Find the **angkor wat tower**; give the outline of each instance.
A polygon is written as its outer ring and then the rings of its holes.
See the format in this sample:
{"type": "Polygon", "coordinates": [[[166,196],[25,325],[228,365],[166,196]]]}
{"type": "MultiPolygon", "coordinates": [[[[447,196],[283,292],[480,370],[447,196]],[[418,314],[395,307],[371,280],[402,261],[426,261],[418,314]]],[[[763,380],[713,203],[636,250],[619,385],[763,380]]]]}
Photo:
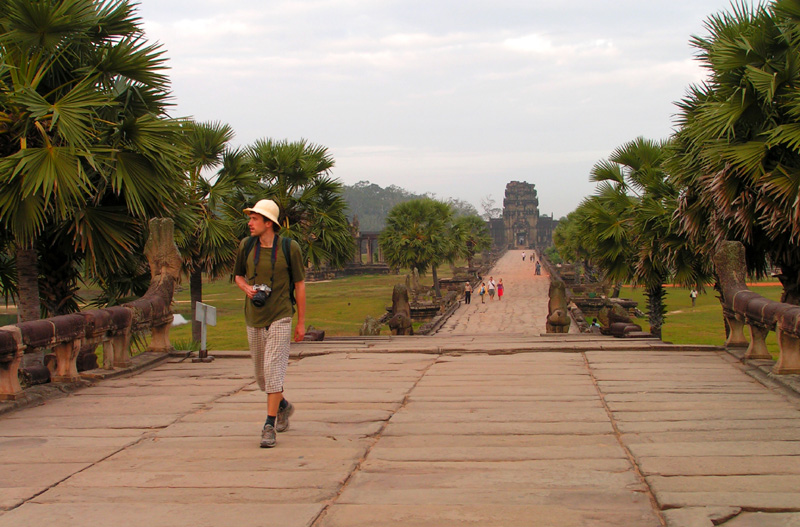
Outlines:
{"type": "Polygon", "coordinates": [[[534,185],[526,182],[513,181],[507,184],[503,204],[503,219],[505,234],[505,241],[510,249],[526,249],[535,247],[537,243],[537,224],[539,216],[537,192],[534,185]]]}

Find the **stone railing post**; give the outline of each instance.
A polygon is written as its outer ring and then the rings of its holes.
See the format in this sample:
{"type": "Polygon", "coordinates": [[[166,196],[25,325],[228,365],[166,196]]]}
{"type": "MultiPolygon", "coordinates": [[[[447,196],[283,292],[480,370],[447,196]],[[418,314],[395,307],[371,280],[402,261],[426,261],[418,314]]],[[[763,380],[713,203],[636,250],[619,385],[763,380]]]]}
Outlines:
{"type": "Polygon", "coordinates": [[[746,275],[745,251],[743,245],[738,242],[723,242],[714,256],[714,262],[721,287],[723,314],[731,329],[725,346],[737,346],[748,345],[742,329],[745,323],[749,326],[752,337],[745,355],[745,359],[772,359],[764,340],[770,330],[776,330],[780,352],[778,360],[773,369],[775,374],[789,374],[800,373],[800,307],[770,300],[748,289],[745,281],[746,275]]]}
{"type": "Polygon", "coordinates": [[[14,400],[23,392],[19,382],[18,374],[23,355],[26,348],[22,341],[21,330],[16,326],[5,326],[0,329],[0,400],[14,400]]]}
{"type": "Polygon", "coordinates": [[[777,333],[780,350],[780,354],[777,362],[773,370],[776,374],[800,374],[800,307],[795,306],[781,312],[778,316],[777,333]]]}

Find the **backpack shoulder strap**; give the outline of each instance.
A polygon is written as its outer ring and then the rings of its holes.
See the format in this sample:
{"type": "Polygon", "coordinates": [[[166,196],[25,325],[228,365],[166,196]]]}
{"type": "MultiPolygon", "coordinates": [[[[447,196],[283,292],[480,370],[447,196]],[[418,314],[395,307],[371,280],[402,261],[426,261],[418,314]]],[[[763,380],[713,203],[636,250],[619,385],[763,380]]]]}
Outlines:
{"type": "MultiPolygon", "coordinates": [[[[244,247],[244,254],[247,255],[252,251],[256,244],[258,240],[258,237],[254,236],[249,236],[246,241],[244,247]]],[[[258,263],[256,260],[256,264],[258,263]]]]}
{"type": "Polygon", "coordinates": [[[289,280],[289,294],[292,305],[296,305],[296,300],[294,294],[294,281],[292,272],[292,268],[290,255],[291,249],[291,238],[285,237],[281,237],[281,243],[285,260],[286,260],[288,272],[289,280]]]}

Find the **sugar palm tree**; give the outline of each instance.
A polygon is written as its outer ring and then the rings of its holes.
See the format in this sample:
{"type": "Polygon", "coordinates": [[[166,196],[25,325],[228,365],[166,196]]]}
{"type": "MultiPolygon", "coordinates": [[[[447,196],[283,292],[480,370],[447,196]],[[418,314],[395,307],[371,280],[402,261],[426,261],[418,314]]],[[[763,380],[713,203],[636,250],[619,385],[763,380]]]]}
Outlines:
{"type": "Polygon", "coordinates": [[[652,334],[660,338],[666,311],[664,302],[665,292],[664,285],[670,278],[690,286],[703,282],[707,266],[702,259],[695,256],[696,252],[687,237],[680,232],[675,212],[680,190],[668,176],[663,167],[667,143],[638,138],[617,148],[608,159],[597,163],[591,171],[591,179],[599,183],[598,192],[586,202],[587,231],[595,235],[592,258],[607,274],[611,280],[636,283],[643,286],[648,300],[648,316],[652,334]]]}
{"type": "MultiPolygon", "coordinates": [[[[84,268],[88,276],[104,282],[127,262],[141,240],[146,218],[178,209],[182,178],[181,169],[180,129],[177,122],[164,117],[169,82],[163,73],[164,59],[158,46],[148,45],[129,1],[56,0],[52,1],[7,0],[0,9],[0,225],[16,247],[17,288],[22,320],[39,318],[39,277],[48,273],[47,261],[72,262],[62,270],[74,278],[84,268]],[[43,248],[37,241],[44,231],[62,237],[43,248]],[[50,251],[45,261],[37,248],[50,251]]],[[[76,308],[75,302],[65,302],[61,307],[68,311],[76,308]]]]}
{"type": "Polygon", "coordinates": [[[478,214],[472,215],[460,216],[454,219],[452,223],[451,234],[453,238],[454,258],[460,258],[462,257],[467,259],[468,267],[472,268],[472,261],[476,253],[491,249],[492,240],[485,221],[478,214]]]}
{"type": "Polygon", "coordinates": [[[190,212],[186,221],[180,223],[182,233],[180,247],[184,261],[184,272],[189,275],[192,322],[192,340],[199,341],[201,337],[201,324],[195,320],[196,302],[202,302],[202,279],[204,274],[213,280],[231,271],[236,254],[242,214],[241,209],[235,206],[237,193],[247,192],[251,193],[257,191],[257,180],[251,171],[247,168],[243,151],[228,146],[234,135],[231,126],[220,122],[194,123],[186,123],[185,137],[189,151],[187,180],[190,212]]]}
{"type": "Polygon", "coordinates": [[[259,199],[268,198],[277,202],[280,208],[281,233],[298,241],[308,262],[315,266],[326,264],[338,268],[351,261],[356,248],[346,215],[347,205],[343,197],[343,184],[329,174],[335,162],[325,147],[302,140],[292,142],[285,140],[261,139],[247,149],[247,165],[259,181],[260,189],[251,196],[242,195],[251,205],[259,199]]]}
{"type": "Polygon", "coordinates": [[[711,16],[706,22],[707,36],[693,38],[692,43],[697,50],[697,57],[710,74],[704,83],[693,87],[679,105],[679,129],[675,136],[675,152],[667,165],[684,191],[679,201],[679,211],[683,228],[706,253],[711,253],[720,241],[734,239],[744,243],[749,271],[763,275],[772,263],[780,267],[784,302],[800,303],[800,216],[797,212],[800,187],[800,40],[798,2],[783,0],[770,6],[734,4],[732,11],[711,16]]]}
{"type": "Polygon", "coordinates": [[[429,198],[423,198],[402,203],[393,207],[386,219],[386,225],[379,235],[379,245],[388,264],[393,267],[415,269],[422,276],[431,268],[436,294],[440,296],[437,267],[446,261],[453,251],[451,247],[453,240],[450,232],[452,215],[452,209],[448,204],[429,198]]]}

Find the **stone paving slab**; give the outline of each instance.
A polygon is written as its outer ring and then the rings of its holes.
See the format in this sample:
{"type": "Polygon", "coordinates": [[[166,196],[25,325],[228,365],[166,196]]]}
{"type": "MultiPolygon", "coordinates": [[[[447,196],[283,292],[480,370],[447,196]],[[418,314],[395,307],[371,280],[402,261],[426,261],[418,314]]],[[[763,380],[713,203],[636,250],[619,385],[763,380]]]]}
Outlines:
{"type": "Polygon", "coordinates": [[[773,527],[795,527],[800,526],[800,512],[794,513],[775,513],[753,512],[743,512],[742,514],[726,523],[725,527],[762,527],[766,526],[773,527]]]}
{"type": "Polygon", "coordinates": [[[711,476],[744,475],[800,475],[800,464],[796,455],[768,455],[768,448],[762,450],[761,455],[749,457],[744,455],[736,456],[713,456],[693,457],[689,456],[649,457],[640,458],[639,464],[640,470],[644,475],[677,476],[698,476],[707,475],[711,476]]]}
{"type": "Polygon", "coordinates": [[[126,437],[95,437],[87,438],[63,436],[39,437],[7,437],[0,437],[0,467],[10,463],[16,464],[39,463],[54,463],[59,462],[78,463],[93,462],[99,457],[109,456],[122,449],[133,444],[137,440],[126,437]]]}
{"type": "MultiPolygon", "coordinates": [[[[642,443],[694,442],[712,442],[720,440],[720,433],[716,430],[704,430],[698,431],[691,430],[687,431],[657,432],[644,433],[622,434],[621,437],[625,444],[630,445],[642,443]]],[[[758,441],[766,438],[770,441],[795,441],[800,440],[800,427],[773,428],[766,431],[762,428],[741,429],[729,429],[725,431],[724,439],[732,441],[758,441]]]]}
{"type": "Polygon", "coordinates": [[[753,488],[745,491],[721,491],[711,492],[705,491],[675,492],[658,489],[656,493],[660,507],[666,510],[682,508],[714,506],[721,507],[737,507],[744,510],[777,512],[790,511],[796,511],[800,500],[800,493],[787,489],[785,493],[777,490],[760,493],[759,489],[753,488]]]}
{"type": "Polygon", "coordinates": [[[638,444],[629,446],[630,450],[637,456],[646,457],[693,457],[698,458],[720,456],[742,457],[773,456],[783,455],[788,456],[800,456],[800,441],[769,441],[768,435],[761,441],[740,441],[728,440],[704,443],[690,442],[674,442],[667,444],[638,444]]]}
{"type": "Polygon", "coordinates": [[[569,506],[547,505],[520,505],[500,503],[474,505],[464,504],[419,504],[414,506],[391,504],[336,504],[329,509],[318,524],[321,527],[402,527],[461,526],[504,527],[515,525],[533,527],[577,527],[581,526],[602,527],[618,527],[622,525],[635,525],[641,527],[656,527],[661,525],[645,507],[640,510],[619,510],[603,511],[581,510],[569,506]]]}
{"type": "Polygon", "coordinates": [[[309,519],[315,517],[324,506],[318,503],[290,504],[272,503],[268,508],[262,503],[226,504],[223,508],[216,503],[194,503],[190,504],[170,503],[111,503],[93,502],[89,503],[31,503],[0,516],[0,527],[17,527],[24,525],[44,524],[91,525],[95,527],[117,527],[121,525],[146,525],[150,527],[171,527],[178,525],[197,527],[217,527],[221,525],[235,525],[239,527],[304,527],[308,525],[309,519]]]}

